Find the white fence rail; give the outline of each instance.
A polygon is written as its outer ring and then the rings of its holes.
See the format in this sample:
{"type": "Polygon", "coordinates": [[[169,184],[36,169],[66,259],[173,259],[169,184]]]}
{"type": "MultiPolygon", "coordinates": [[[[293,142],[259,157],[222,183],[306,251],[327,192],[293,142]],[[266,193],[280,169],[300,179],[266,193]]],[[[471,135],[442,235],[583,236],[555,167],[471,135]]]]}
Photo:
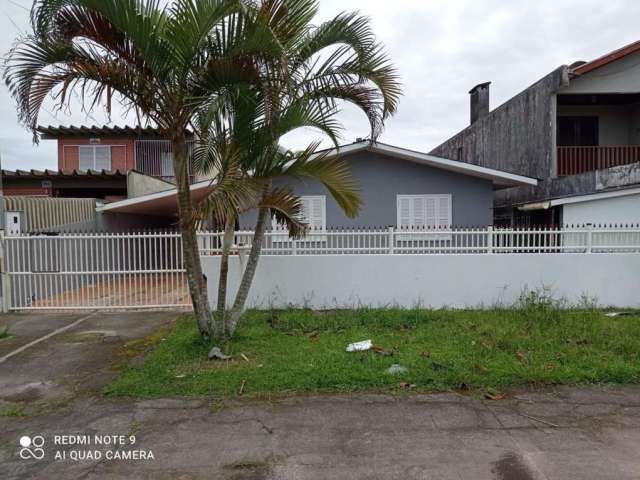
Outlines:
{"type": "MultiPolygon", "coordinates": [[[[6,308],[13,310],[61,310],[158,308],[189,308],[191,304],[186,283],[181,238],[177,232],[155,233],[26,235],[2,238],[3,294],[6,308]]],[[[303,239],[291,239],[284,231],[268,231],[265,236],[262,253],[269,256],[306,255],[501,254],[587,253],[592,254],[619,253],[640,253],[640,226],[580,227],[557,229],[454,229],[444,230],[384,228],[372,229],[342,229],[309,232],[303,239]]],[[[201,255],[217,255],[221,254],[222,232],[202,232],[197,235],[201,255]]],[[[235,233],[233,254],[248,250],[254,232],[240,231],[235,233]]]]}
{"type": "MultiPolygon", "coordinates": [[[[560,229],[535,228],[531,229],[464,228],[446,229],[398,229],[393,227],[373,229],[332,229],[309,232],[303,239],[292,239],[283,231],[266,231],[262,253],[268,255],[374,254],[476,254],[480,253],[495,254],[524,253],[595,253],[640,252],[640,225],[599,227],[593,226],[567,227],[560,229]]],[[[222,232],[201,233],[201,253],[211,255],[221,254],[222,232]]],[[[251,243],[254,233],[250,231],[237,231],[234,240],[234,251],[248,247],[251,243]]]]}

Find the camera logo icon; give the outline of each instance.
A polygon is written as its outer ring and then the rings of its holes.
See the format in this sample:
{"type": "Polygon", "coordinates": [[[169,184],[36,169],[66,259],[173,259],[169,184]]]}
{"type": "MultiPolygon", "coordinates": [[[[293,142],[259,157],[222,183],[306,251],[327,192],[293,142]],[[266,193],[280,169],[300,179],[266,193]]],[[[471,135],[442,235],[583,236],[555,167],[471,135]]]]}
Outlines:
{"type": "Polygon", "coordinates": [[[22,448],[19,451],[19,457],[25,460],[30,459],[41,460],[44,456],[44,451],[43,447],[45,442],[44,437],[39,435],[32,437],[24,435],[20,438],[19,443],[22,448]]]}

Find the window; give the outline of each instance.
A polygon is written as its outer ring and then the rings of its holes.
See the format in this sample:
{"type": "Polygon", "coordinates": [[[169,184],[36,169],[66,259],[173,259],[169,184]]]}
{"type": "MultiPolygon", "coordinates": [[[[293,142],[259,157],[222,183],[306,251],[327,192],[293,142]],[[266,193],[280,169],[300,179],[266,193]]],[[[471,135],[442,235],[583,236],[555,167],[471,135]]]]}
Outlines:
{"type": "Polygon", "coordinates": [[[90,146],[79,146],[79,170],[111,170],[111,146],[96,146],[92,145],[90,146]]]}
{"type": "Polygon", "coordinates": [[[160,177],[174,177],[173,156],[171,152],[161,152],[161,168],[160,177]]]}
{"type": "Polygon", "coordinates": [[[557,146],[595,146],[599,145],[599,118],[596,116],[559,116],[557,123],[557,146]]]}
{"type": "Polygon", "coordinates": [[[400,228],[415,229],[428,228],[447,228],[451,227],[452,221],[452,196],[449,194],[445,195],[397,195],[397,226],[400,228]]]}
{"type": "MultiPolygon", "coordinates": [[[[302,219],[308,226],[311,231],[326,231],[326,197],[323,195],[315,195],[313,196],[302,196],[300,197],[302,205],[302,219]]],[[[272,221],[272,226],[273,230],[282,230],[286,228],[281,225],[278,225],[274,217],[272,221]]],[[[326,235],[324,236],[311,239],[321,241],[326,240],[326,235]]],[[[288,235],[285,239],[273,238],[277,241],[284,241],[288,239],[288,235]]]]}

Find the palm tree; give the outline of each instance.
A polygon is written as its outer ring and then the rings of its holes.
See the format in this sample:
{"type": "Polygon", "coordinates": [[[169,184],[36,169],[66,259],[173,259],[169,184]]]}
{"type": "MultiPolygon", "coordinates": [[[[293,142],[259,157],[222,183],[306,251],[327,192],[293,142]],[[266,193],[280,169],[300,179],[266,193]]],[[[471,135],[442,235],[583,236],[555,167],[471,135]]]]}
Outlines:
{"type": "MultiPolygon", "coordinates": [[[[232,308],[222,332],[232,335],[242,314],[259,259],[264,235],[271,214],[280,222],[287,225],[292,236],[304,234],[304,227],[299,220],[300,200],[290,188],[272,188],[273,179],[284,176],[313,178],[323,184],[348,216],[356,215],[360,203],[356,185],[349,176],[347,165],[341,160],[314,153],[318,144],[311,144],[302,153],[284,152],[279,145],[280,138],[295,129],[309,127],[319,129],[337,148],[340,125],[336,119],[341,101],[351,102],[365,113],[371,128],[371,139],[377,138],[387,118],[395,112],[401,91],[396,72],[373,35],[367,18],[354,14],[341,14],[315,28],[310,23],[317,13],[318,2],[314,0],[291,0],[273,1],[263,0],[253,12],[268,26],[284,53],[268,62],[262,88],[234,92],[224,104],[225,111],[211,114],[218,132],[211,137],[227,139],[223,151],[233,151],[244,174],[262,185],[262,195],[256,203],[258,214],[249,258],[232,308]]],[[[229,248],[233,235],[233,218],[226,222],[218,297],[218,318],[224,318],[226,295],[226,276],[229,248]]]]}
{"type": "MultiPolygon", "coordinates": [[[[199,109],[224,97],[226,89],[235,85],[264,85],[264,62],[281,55],[282,48],[275,41],[275,35],[264,25],[251,2],[240,0],[175,0],[167,5],[157,0],[34,0],[31,16],[33,32],[19,39],[7,56],[3,78],[17,101],[20,120],[36,134],[39,113],[46,98],[51,95],[60,108],[67,104],[73,93],[79,94],[84,107],[89,110],[103,103],[109,113],[114,99],[136,113],[141,122],[153,124],[171,141],[178,196],[178,210],[188,285],[199,329],[203,336],[208,337],[210,314],[196,240],[194,205],[190,196],[185,133],[199,109]]],[[[234,212],[238,207],[232,200],[216,193],[217,205],[234,212]]],[[[235,190],[227,183],[222,192],[235,190]]]]}

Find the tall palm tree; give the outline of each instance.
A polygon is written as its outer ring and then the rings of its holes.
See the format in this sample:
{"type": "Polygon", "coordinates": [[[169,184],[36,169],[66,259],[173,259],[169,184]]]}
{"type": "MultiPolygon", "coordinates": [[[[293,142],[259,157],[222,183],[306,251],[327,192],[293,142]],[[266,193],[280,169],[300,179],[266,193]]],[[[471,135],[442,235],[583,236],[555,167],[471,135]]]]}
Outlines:
{"type": "MultiPolygon", "coordinates": [[[[31,13],[32,33],[21,38],[7,56],[3,78],[17,101],[20,120],[36,134],[39,113],[46,98],[51,94],[60,107],[67,104],[73,93],[77,93],[88,111],[103,103],[109,113],[114,99],[136,113],[142,122],[154,124],[171,143],[178,195],[178,208],[188,285],[200,332],[207,337],[210,314],[197,246],[194,207],[189,190],[188,161],[185,132],[199,109],[223,97],[225,90],[234,85],[264,85],[264,62],[282,55],[282,49],[275,36],[255,12],[256,7],[248,0],[175,0],[169,3],[152,0],[35,0],[31,13]]],[[[232,202],[217,194],[218,202],[233,211],[238,208],[232,202]]]]}
{"type": "MultiPolygon", "coordinates": [[[[300,201],[290,188],[272,188],[272,181],[280,176],[314,178],[323,184],[348,216],[355,216],[360,204],[356,185],[349,177],[347,165],[339,159],[314,154],[317,142],[298,154],[282,151],[279,142],[283,136],[298,128],[309,127],[318,129],[337,146],[340,124],[336,118],[342,101],[352,103],[365,113],[370,125],[372,140],[379,135],[386,119],[395,112],[401,92],[398,75],[373,34],[368,19],[353,13],[344,13],[316,27],[310,25],[317,12],[317,0],[263,0],[253,12],[273,33],[284,53],[269,60],[261,88],[234,93],[224,105],[225,111],[214,115],[218,132],[215,137],[228,139],[242,169],[247,176],[262,183],[262,195],[256,204],[258,214],[249,258],[225,328],[226,335],[233,334],[242,313],[257,266],[265,231],[271,213],[281,223],[287,224],[292,235],[302,234],[304,226],[299,223],[300,201]]],[[[225,306],[227,259],[234,226],[230,220],[226,224],[218,298],[218,317],[222,317],[225,306]]]]}

